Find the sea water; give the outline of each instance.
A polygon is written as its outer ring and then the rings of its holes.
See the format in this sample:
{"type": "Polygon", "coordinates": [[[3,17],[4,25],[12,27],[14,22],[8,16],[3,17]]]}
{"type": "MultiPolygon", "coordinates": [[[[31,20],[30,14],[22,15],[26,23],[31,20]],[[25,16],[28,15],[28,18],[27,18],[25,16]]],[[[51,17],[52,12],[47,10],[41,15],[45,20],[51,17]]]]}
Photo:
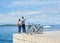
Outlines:
{"type": "MultiPolygon", "coordinates": [[[[13,43],[13,35],[14,33],[18,33],[18,27],[16,26],[0,26],[0,43],[13,43]]],[[[60,30],[60,26],[53,26],[49,28],[45,28],[44,27],[43,32],[45,31],[49,31],[47,32],[52,31],[60,30]]],[[[26,29],[27,31],[27,28],[26,29]]]]}
{"type": "Polygon", "coordinates": [[[18,27],[14,26],[0,26],[0,43],[13,43],[13,33],[17,33],[18,31],[18,27]]]}

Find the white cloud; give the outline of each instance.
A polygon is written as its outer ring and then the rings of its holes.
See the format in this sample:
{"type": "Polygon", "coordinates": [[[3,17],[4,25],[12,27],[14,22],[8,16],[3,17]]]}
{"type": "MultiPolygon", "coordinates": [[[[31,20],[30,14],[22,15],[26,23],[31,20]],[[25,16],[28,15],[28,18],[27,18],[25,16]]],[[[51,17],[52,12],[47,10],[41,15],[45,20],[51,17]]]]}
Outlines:
{"type": "Polygon", "coordinates": [[[34,1],[30,0],[32,1],[12,1],[11,4],[10,3],[7,7],[9,8],[14,7],[24,6],[25,7],[31,5],[40,5],[51,4],[56,3],[60,3],[59,1],[45,1],[33,0],[34,1]]]}
{"type": "Polygon", "coordinates": [[[58,22],[58,21],[56,21],[58,19],[59,20],[57,17],[60,16],[60,15],[55,16],[54,18],[52,18],[53,17],[52,15],[51,16],[47,16],[50,15],[51,12],[53,15],[55,15],[55,13],[58,13],[59,11],[54,11],[55,10],[49,9],[49,8],[43,8],[43,9],[41,9],[40,11],[25,11],[25,12],[15,11],[15,12],[11,12],[7,14],[0,14],[0,21],[2,24],[3,22],[12,22],[12,23],[16,23],[18,19],[18,18],[21,18],[21,16],[27,17],[27,16],[30,16],[30,18],[28,18],[27,23],[29,21],[29,22],[33,22],[36,21],[36,22],[46,22],[46,23],[48,22],[48,23],[53,23],[55,21],[55,22],[58,22]],[[57,18],[56,20],[55,17],[57,18]],[[50,21],[51,19],[52,21],[50,21]],[[47,19],[47,18],[49,18],[47,19]],[[53,20],[55,20],[53,21],[53,20]],[[34,16],[34,17],[33,16],[34,16]],[[52,16],[52,17],[51,16],[52,16]]]}
{"type": "MultiPolygon", "coordinates": [[[[24,12],[21,12],[21,11],[14,11],[7,14],[0,14],[0,23],[5,23],[6,22],[6,23],[16,23],[18,19],[18,18],[21,18],[21,16],[25,16],[26,17],[26,16],[30,16],[30,18],[27,18],[28,19],[27,22],[37,22],[38,23],[38,22],[43,22],[43,23],[60,23],[59,21],[56,21],[57,19],[54,18],[58,18],[58,16],[60,16],[60,15],[57,15],[57,13],[59,13],[60,12],[60,5],[57,6],[53,8],[51,8],[46,6],[46,7],[43,6],[40,10],[37,10],[35,11],[34,9],[33,11],[28,11],[28,10],[24,12]],[[54,15],[56,14],[57,16],[56,16],[53,18],[52,13],[54,15]],[[51,16],[47,16],[51,14],[51,16]],[[51,16],[52,16],[52,17],[51,16]],[[47,19],[48,18],[48,19],[47,19]],[[54,21],[53,21],[54,20],[54,21]]],[[[19,7],[19,6],[38,5],[39,6],[39,5],[51,4],[51,3],[60,3],[55,1],[46,1],[45,3],[43,0],[42,2],[36,1],[33,2],[33,1],[27,1],[27,2],[26,1],[14,1],[8,7],[19,7]]],[[[7,7],[7,6],[6,6],[7,7]]],[[[59,19],[58,20],[59,20],[59,19]]]]}
{"type": "MultiPolygon", "coordinates": [[[[42,17],[45,17],[46,15],[40,15],[41,12],[40,11],[20,12],[20,11],[17,11],[17,12],[11,12],[7,14],[0,14],[0,23],[16,23],[19,18],[21,18],[23,15],[25,18],[26,16],[30,16],[31,18],[28,18],[28,20],[27,21],[31,20],[31,21],[35,21],[36,20],[36,17],[39,18],[39,17],[42,18],[42,17]],[[33,15],[37,15],[37,16],[35,16],[33,17],[33,15]],[[38,16],[37,14],[39,14],[38,16]],[[31,19],[32,18],[32,19],[31,19]]],[[[40,20],[38,19],[37,21],[40,20]]]]}

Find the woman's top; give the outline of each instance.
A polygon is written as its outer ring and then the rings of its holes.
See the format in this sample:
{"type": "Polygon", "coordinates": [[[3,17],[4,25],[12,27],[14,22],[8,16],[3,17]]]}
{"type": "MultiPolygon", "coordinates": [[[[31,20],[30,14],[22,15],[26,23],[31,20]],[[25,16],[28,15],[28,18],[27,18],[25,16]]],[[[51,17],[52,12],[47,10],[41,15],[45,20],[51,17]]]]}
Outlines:
{"type": "Polygon", "coordinates": [[[18,21],[17,25],[19,26],[23,25],[21,23],[21,21],[18,21]]]}

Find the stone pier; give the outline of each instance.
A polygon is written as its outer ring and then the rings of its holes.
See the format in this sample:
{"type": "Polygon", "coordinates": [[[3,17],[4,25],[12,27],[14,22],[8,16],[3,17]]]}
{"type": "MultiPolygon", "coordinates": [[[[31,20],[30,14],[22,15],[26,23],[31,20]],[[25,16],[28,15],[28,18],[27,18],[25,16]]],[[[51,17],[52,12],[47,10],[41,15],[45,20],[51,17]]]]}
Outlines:
{"type": "Polygon", "coordinates": [[[60,38],[52,36],[50,36],[47,34],[35,34],[31,35],[25,34],[19,34],[15,33],[17,34],[13,34],[13,43],[60,43],[60,38]]]}

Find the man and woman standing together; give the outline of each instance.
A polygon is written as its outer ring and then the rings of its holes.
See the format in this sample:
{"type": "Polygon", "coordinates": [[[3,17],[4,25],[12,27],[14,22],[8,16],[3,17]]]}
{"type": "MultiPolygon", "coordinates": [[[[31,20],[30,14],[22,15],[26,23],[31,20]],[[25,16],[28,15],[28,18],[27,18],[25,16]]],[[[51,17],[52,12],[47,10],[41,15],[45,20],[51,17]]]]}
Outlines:
{"type": "Polygon", "coordinates": [[[23,16],[21,21],[21,19],[19,19],[17,24],[18,26],[18,32],[21,33],[21,26],[24,34],[26,31],[25,26],[25,22],[26,18],[25,20],[23,16]]]}

